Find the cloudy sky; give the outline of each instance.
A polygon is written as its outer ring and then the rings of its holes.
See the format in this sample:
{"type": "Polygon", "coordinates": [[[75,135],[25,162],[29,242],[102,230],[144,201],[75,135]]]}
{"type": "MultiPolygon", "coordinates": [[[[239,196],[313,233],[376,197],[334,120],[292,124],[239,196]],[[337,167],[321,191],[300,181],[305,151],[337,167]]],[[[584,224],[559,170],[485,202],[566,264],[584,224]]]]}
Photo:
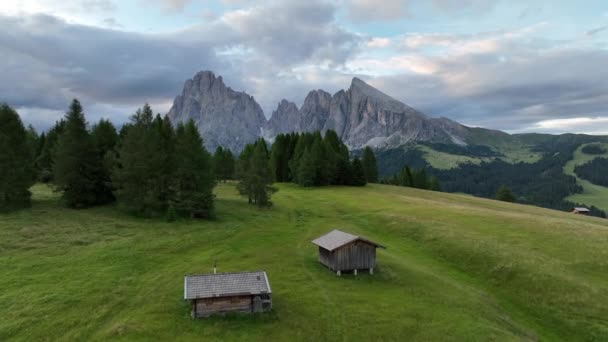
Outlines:
{"type": "Polygon", "coordinates": [[[0,71],[4,79],[0,84],[0,100],[17,108],[25,122],[44,130],[61,116],[73,97],[81,99],[90,122],[103,117],[122,123],[138,107],[148,101],[157,112],[166,113],[186,80],[200,70],[211,70],[223,77],[230,87],[253,94],[268,116],[283,97],[300,105],[309,90],[321,88],[331,92],[348,87],[353,76],[357,76],[392,96],[432,116],[444,116],[465,124],[517,132],[581,133],[608,134],[608,1],[602,0],[431,0],[274,1],[220,0],[1,0],[0,8],[0,71]]]}

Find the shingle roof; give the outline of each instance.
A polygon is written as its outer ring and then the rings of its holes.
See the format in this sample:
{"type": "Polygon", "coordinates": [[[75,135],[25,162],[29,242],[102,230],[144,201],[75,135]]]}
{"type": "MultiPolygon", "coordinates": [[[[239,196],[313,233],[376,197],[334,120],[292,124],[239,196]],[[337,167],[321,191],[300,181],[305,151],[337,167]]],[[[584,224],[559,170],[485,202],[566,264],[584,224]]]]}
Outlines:
{"type": "Polygon", "coordinates": [[[214,274],[186,275],[184,279],[184,299],[193,299],[219,297],[237,295],[254,295],[258,294],[271,293],[271,291],[266,272],[262,271],[254,271],[252,272],[222,273],[214,274]]]}
{"type": "Polygon", "coordinates": [[[360,240],[376,246],[376,247],[385,248],[385,247],[381,245],[370,240],[335,229],[311,242],[327,250],[332,251],[338,248],[356,240],[360,240]]]}

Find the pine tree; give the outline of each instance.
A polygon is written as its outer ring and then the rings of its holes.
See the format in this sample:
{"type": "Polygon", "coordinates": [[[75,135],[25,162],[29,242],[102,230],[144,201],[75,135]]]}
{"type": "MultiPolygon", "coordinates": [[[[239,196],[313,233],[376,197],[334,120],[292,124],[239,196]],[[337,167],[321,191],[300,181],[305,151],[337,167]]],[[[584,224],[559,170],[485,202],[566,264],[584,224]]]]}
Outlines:
{"type": "Polygon", "coordinates": [[[33,185],[35,178],[35,172],[31,146],[28,142],[27,133],[19,116],[12,108],[5,104],[0,104],[0,211],[24,207],[29,206],[31,194],[28,189],[33,185]]]}
{"type": "Polygon", "coordinates": [[[222,165],[222,170],[224,179],[226,180],[230,180],[234,178],[235,170],[235,159],[232,151],[228,148],[224,150],[224,157],[222,165]]]}
{"type": "Polygon", "coordinates": [[[298,169],[297,174],[298,184],[307,187],[314,186],[315,184],[316,169],[313,158],[312,154],[307,147],[302,157],[300,160],[298,169]]]}
{"type": "Polygon", "coordinates": [[[378,180],[378,173],[375,155],[371,148],[368,146],[366,146],[363,152],[362,158],[361,162],[362,162],[367,182],[372,183],[376,183],[378,180]]]}
{"type": "Polygon", "coordinates": [[[218,146],[213,156],[213,169],[218,181],[232,179],[234,174],[234,170],[235,164],[234,157],[230,149],[225,149],[220,146],[218,146]]]}
{"type": "Polygon", "coordinates": [[[310,155],[312,164],[314,168],[314,186],[321,186],[329,184],[329,173],[328,152],[325,147],[322,139],[320,135],[315,134],[315,138],[310,149],[310,155]]]}
{"type": "Polygon", "coordinates": [[[507,186],[503,185],[498,189],[498,190],[496,194],[496,199],[501,201],[510,202],[515,202],[515,197],[511,191],[507,186]]]}
{"type": "Polygon", "coordinates": [[[62,119],[56,122],[54,126],[47,132],[44,143],[40,152],[36,160],[36,166],[39,171],[39,180],[46,183],[53,181],[53,157],[59,136],[63,132],[65,125],[65,121],[62,119]]]}
{"type": "Polygon", "coordinates": [[[116,189],[115,194],[120,204],[128,210],[141,215],[151,215],[153,211],[152,207],[155,202],[155,171],[156,163],[150,163],[155,157],[158,146],[158,137],[152,132],[153,112],[147,103],[142,109],[138,109],[136,113],[131,116],[131,123],[123,126],[120,133],[121,138],[117,150],[116,163],[112,175],[112,180],[116,189]]]}
{"type": "Polygon", "coordinates": [[[172,208],[181,215],[185,215],[195,218],[206,218],[212,216],[214,204],[213,188],[215,185],[215,177],[212,171],[211,157],[203,146],[203,141],[193,121],[191,120],[185,125],[181,124],[177,127],[176,136],[175,156],[176,168],[171,181],[171,192],[173,195],[170,206],[168,208],[168,217],[172,208]]]}
{"type": "Polygon", "coordinates": [[[366,180],[364,171],[363,166],[359,158],[355,158],[352,162],[352,180],[351,185],[358,186],[362,186],[366,185],[366,180]]]}
{"type": "Polygon", "coordinates": [[[273,173],[275,181],[280,182],[284,182],[288,180],[288,158],[289,152],[288,152],[290,136],[288,135],[280,134],[276,136],[271,149],[271,166],[273,173]]]}
{"type": "Polygon", "coordinates": [[[58,139],[53,161],[53,174],[56,187],[59,191],[63,191],[62,198],[66,206],[74,208],[81,208],[103,203],[109,199],[108,190],[103,180],[103,167],[101,159],[97,153],[91,137],[86,127],[86,123],[82,107],[78,100],[74,99],[65,117],[65,127],[58,139]]]}
{"type": "Polygon", "coordinates": [[[222,181],[224,179],[222,170],[223,166],[224,158],[224,150],[222,146],[218,146],[215,151],[212,158],[213,170],[216,177],[218,181],[222,181]]]}
{"type": "Polygon", "coordinates": [[[254,144],[247,144],[244,148],[239,157],[236,168],[236,175],[239,180],[237,187],[239,194],[248,198],[248,203],[253,204],[252,178],[251,165],[251,161],[254,151],[254,144]]]}
{"type": "Polygon", "coordinates": [[[270,200],[271,196],[276,190],[275,188],[271,186],[273,179],[272,171],[270,167],[270,163],[266,144],[263,139],[260,139],[256,142],[254,151],[251,160],[251,188],[253,196],[253,202],[258,206],[263,207],[273,205],[270,200]]]}
{"type": "Polygon", "coordinates": [[[118,141],[118,134],[116,129],[114,125],[108,120],[101,119],[98,123],[93,126],[91,130],[91,135],[96,148],[101,157],[104,158],[107,153],[113,151],[118,141]]]}
{"type": "Polygon", "coordinates": [[[102,161],[103,173],[101,176],[104,186],[107,190],[103,192],[108,196],[101,201],[106,202],[110,202],[115,200],[111,178],[111,174],[115,163],[115,148],[118,141],[118,134],[113,124],[108,120],[101,119],[98,123],[93,126],[91,130],[91,136],[97,152],[102,161]]]}

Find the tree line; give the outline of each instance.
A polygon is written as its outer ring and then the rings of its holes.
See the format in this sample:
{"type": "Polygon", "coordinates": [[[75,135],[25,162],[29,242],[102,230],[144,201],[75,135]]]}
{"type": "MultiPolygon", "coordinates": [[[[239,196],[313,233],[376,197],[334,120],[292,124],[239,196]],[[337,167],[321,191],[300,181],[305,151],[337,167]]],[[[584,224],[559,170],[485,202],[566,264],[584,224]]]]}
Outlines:
{"type": "Polygon", "coordinates": [[[26,130],[17,113],[7,105],[0,105],[0,208],[24,207],[29,205],[31,194],[28,189],[37,181],[51,182],[56,190],[61,192],[61,200],[67,207],[82,208],[114,202],[129,211],[141,216],[176,215],[200,218],[213,216],[214,198],[212,191],[216,183],[210,154],[203,148],[203,141],[193,122],[172,126],[168,118],[155,115],[147,104],[130,117],[130,122],[122,126],[119,133],[110,121],[101,120],[89,129],[82,106],[78,100],[74,99],[64,117],[55,124],[49,131],[38,136],[32,128],[26,130]]]}
{"type": "Polygon", "coordinates": [[[405,166],[396,174],[389,178],[383,180],[382,183],[407,187],[436,191],[442,191],[437,177],[428,175],[425,168],[410,168],[409,166],[405,166]]]}
{"type": "Polygon", "coordinates": [[[361,158],[356,157],[350,160],[348,148],[333,130],[327,130],[323,136],[319,131],[303,133],[278,134],[270,148],[264,139],[259,139],[255,143],[246,145],[236,163],[236,177],[239,181],[238,188],[240,194],[248,198],[248,202],[260,206],[268,206],[272,204],[270,197],[277,189],[270,184],[274,182],[291,182],[306,187],[332,185],[339,185],[362,186],[369,182],[377,182],[378,178],[376,162],[373,151],[369,148],[365,149],[361,158]]]}
{"type": "Polygon", "coordinates": [[[608,170],[608,158],[601,158],[599,157],[581,165],[577,165],[574,170],[577,175],[581,178],[589,181],[594,184],[602,186],[608,187],[608,172],[605,171],[608,170]]]}
{"type": "Polygon", "coordinates": [[[38,135],[31,126],[26,129],[16,111],[6,105],[0,106],[0,208],[21,207],[29,205],[31,195],[28,189],[37,181],[51,183],[61,194],[62,203],[71,208],[83,208],[115,202],[129,212],[146,217],[164,215],[172,219],[178,216],[204,218],[213,216],[214,200],[213,189],[217,182],[236,179],[238,192],[247,198],[249,203],[260,206],[271,206],[271,195],[277,190],[271,184],[275,182],[291,182],[304,186],[343,185],[361,186],[379,179],[374,153],[369,147],[364,150],[361,157],[350,158],[348,149],[334,131],[305,133],[279,134],[271,147],[262,139],[247,145],[236,159],[233,152],[220,146],[211,156],[204,147],[202,138],[192,121],[173,127],[169,119],[153,112],[148,104],[137,110],[119,130],[108,120],[101,120],[89,129],[81,103],[74,99],[64,117],[46,132],[38,135]]]}

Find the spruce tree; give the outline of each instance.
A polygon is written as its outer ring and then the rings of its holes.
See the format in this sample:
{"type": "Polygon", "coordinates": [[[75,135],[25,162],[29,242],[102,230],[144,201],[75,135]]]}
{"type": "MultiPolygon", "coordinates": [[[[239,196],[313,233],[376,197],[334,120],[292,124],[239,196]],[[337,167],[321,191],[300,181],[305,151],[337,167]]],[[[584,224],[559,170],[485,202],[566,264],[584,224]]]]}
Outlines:
{"type": "Polygon", "coordinates": [[[315,139],[310,149],[310,153],[311,161],[315,171],[314,178],[314,186],[321,186],[329,184],[330,177],[329,173],[328,152],[325,147],[322,139],[320,135],[315,134],[315,139]]]}
{"type": "Polygon", "coordinates": [[[498,190],[496,194],[496,199],[501,201],[510,202],[515,202],[515,197],[511,191],[506,185],[502,185],[498,190]]]}
{"type": "Polygon", "coordinates": [[[372,183],[376,183],[378,180],[378,173],[375,155],[371,148],[367,145],[364,149],[361,162],[362,162],[367,182],[372,183]]]}
{"type": "Polygon", "coordinates": [[[103,174],[101,175],[105,188],[108,190],[103,193],[108,197],[102,200],[104,202],[110,202],[115,200],[111,178],[111,174],[115,163],[115,148],[118,142],[118,134],[113,124],[108,120],[101,119],[98,123],[93,126],[91,130],[91,135],[97,152],[102,161],[103,169],[103,174]]]}
{"type": "Polygon", "coordinates": [[[253,182],[251,168],[251,162],[254,151],[254,144],[247,144],[244,148],[239,157],[236,167],[236,175],[239,182],[237,185],[237,189],[240,195],[248,197],[248,203],[253,203],[253,193],[252,186],[253,182]]]}
{"type": "Polygon", "coordinates": [[[263,207],[273,205],[270,200],[271,196],[276,190],[275,188],[271,186],[273,179],[266,143],[263,139],[259,139],[255,144],[255,148],[251,157],[251,171],[250,169],[251,177],[251,187],[253,198],[253,202],[258,206],[263,207]]]}
{"type": "Polygon", "coordinates": [[[211,157],[203,146],[203,141],[193,121],[191,120],[185,125],[179,124],[176,131],[175,158],[176,167],[171,182],[172,197],[171,204],[168,208],[167,217],[171,216],[171,211],[174,210],[181,215],[185,215],[194,218],[206,218],[212,216],[214,204],[213,188],[215,185],[215,177],[212,171],[211,157]]]}
{"type": "Polygon", "coordinates": [[[228,148],[224,150],[224,156],[222,164],[222,168],[223,176],[225,180],[230,180],[234,178],[235,170],[235,159],[232,151],[228,148]]]}
{"type": "Polygon", "coordinates": [[[67,206],[73,208],[82,208],[108,201],[108,189],[104,183],[102,161],[97,153],[91,137],[87,130],[86,123],[82,107],[78,100],[74,99],[65,117],[65,127],[58,139],[53,161],[53,169],[54,181],[57,189],[63,192],[62,199],[67,206]]]}
{"type": "Polygon", "coordinates": [[[222,181],[224,179],[222,170],[224,161],[224,150],[222,146],[218,146],[215,151],[212,158],[213,170],[216,177],[218,181],[222,181]]]}
{"type": "Polygon", "coordinates": [[[314,186],[315,184],[316,168],[312,154],[307,147],[300,160],[298,168],[297,175],[298,184],[307,187],[314,186]]]}
{"type": "Polygon", "coordinates": [[[31,194],[28,189],[34,184],[35,174],[31,145],[28,141],[27,133],[19,116],[13,109],[6,104],[0,104],[0,211],[24,207],[29,206],[31,194]]]}
{"type": "Polygon", "coordinates": [[[36,166],[39,171],[39,180],[45,183],[52,181],[53,177],[53,156],[56,148],[59,135],[63,132],[65,125],[65,121],[62,119],[56,122],[54,126],[47,132],[44,143],[40,152],[36,160],[36,166]]]}
{"type": "Polygon", "coordinates": [[[91,130],[91,135],[96,148],[101,157],[104,158],[107,153],[113,152],[116,145],[118,141],[118,134],[116,129],[114,125],[108,120],[101,119],[98,123],[93,126],[91,130]]]}
{"type": "Polygon", "coordinates": [[[359,158],[355,158],[352,162],[352,176],[351,185],[358,186],[362,186],[366,185],[366,181],[365,174],[362,163],[361,162],[359,158]]]}
{"type": "Polygon", "coordinates": [[[120,204],[128,210],[141,215],[152,215],[152,205],[154,201],[155,173],[154,166],[150,161],[155,158],[158,146],[157,137],[152,134],[153,112],[147,103],[142,109],[138,109],[136,113],[130,117],[131,123],[123,126],[120,133],[121,138],[117,150],[116,162],[112,176],[112,180],[115,187],[115,194],[120,204]]]}

